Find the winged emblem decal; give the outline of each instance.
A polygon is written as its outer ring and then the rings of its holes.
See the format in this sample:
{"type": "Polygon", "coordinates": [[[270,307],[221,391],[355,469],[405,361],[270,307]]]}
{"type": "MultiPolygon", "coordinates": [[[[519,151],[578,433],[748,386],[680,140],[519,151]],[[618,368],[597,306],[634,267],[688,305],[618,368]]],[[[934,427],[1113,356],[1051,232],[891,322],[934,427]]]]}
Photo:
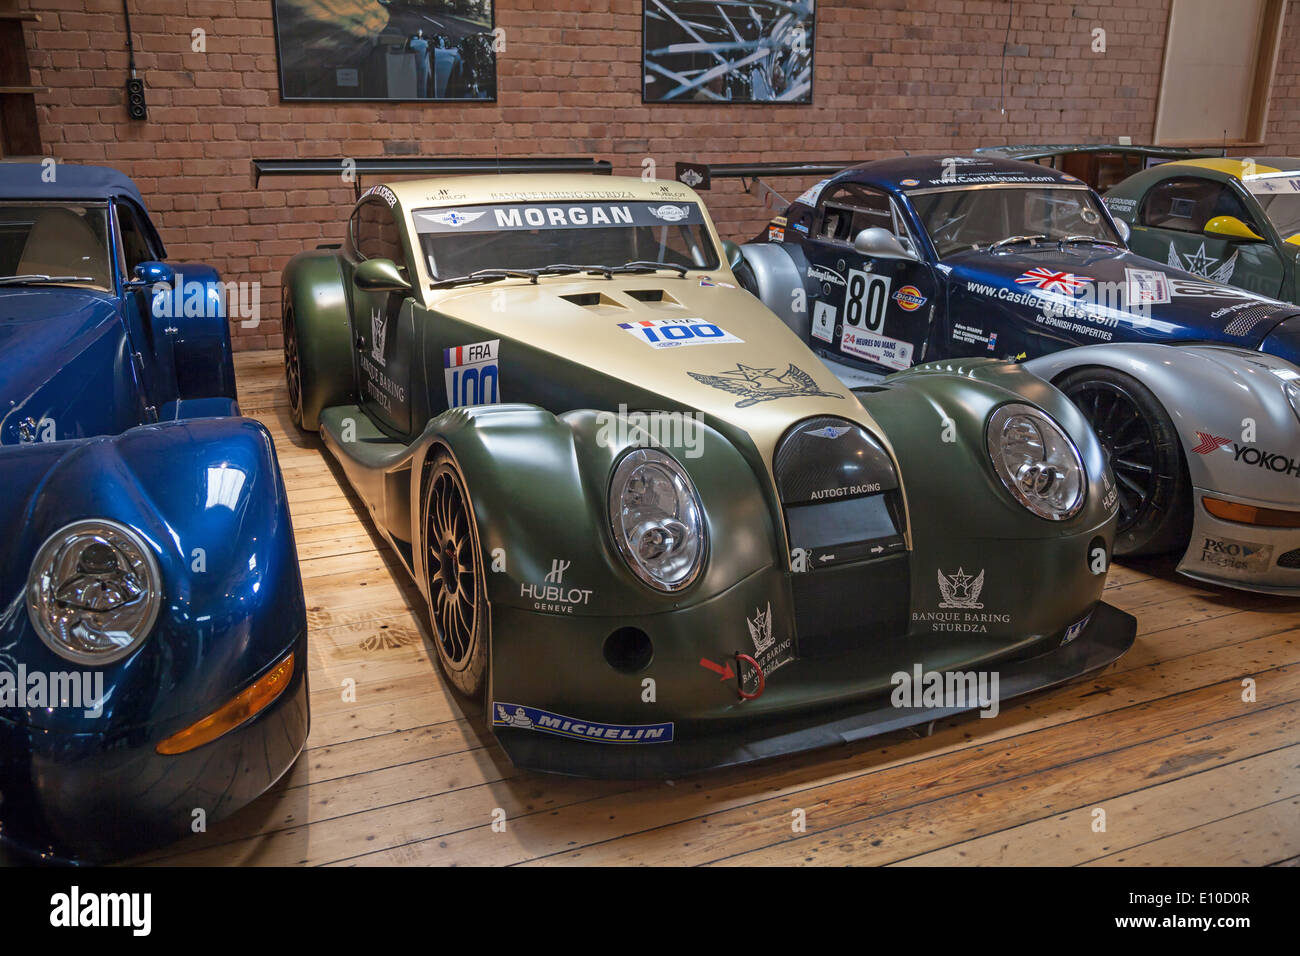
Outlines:
{"type": "Polygon", "coordinates": [[[1229,283],[1235,271],[1238,255],[1235,250],[1231,256],[1214,267],[1215,258],[1206,253],[1205,242],[1201,243],[1197,253],[1183,253],[1180,261],[1180,255],[1171,242],[1168,257],[1167,264],[1206,278],[1214,282],[1229,283]]]}
{"type": "Polygon", "coordinates": [[[735,369],[715,374],[687,372],[696,381],[741,397],[734,407],[745,408],[763,402],[792,397],[824,397],[841,399],[845,396],[820,389],[811,375],[791,363],[781,375],[775,374],[775,368],[765,368],[753,367],[738,363],[735,369]]]}
{"type": "Polygon", "coordinates": [[[446,212],[434,213],[419,213],[426,220],[450,227],[458,227],[475,221],[483,216],[486,212],[463,212],[456,210],[451,210],[446,212]]]}
{"type": "Polygon", "coordinates": [[[772,646],[774,642],[772,623],[772,614],[770,602],[768,602],[766,610],[758,609],[753,619],[747,619],[748,630],[755,649],[755,654],[761,654],[772,646]]]}
{"type": "Polygon", "coordinates": [[[957,571],[945,577],[943,570],[937,570],[938,586],[943,599],[939,604],[940,608],[982,609],[984,605],[978,601],[984,582],[985,573],[983,569],[974,578],[959,567],[957,571]]]}

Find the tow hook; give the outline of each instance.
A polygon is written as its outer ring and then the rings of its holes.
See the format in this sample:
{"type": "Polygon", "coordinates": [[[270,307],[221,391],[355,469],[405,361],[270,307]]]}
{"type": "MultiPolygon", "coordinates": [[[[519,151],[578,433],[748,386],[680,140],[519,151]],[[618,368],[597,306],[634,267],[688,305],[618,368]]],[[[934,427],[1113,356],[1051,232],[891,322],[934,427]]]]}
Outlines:
{"type": "Polygon", "coordinates": [[[747,654],[736,652],[735,657],[736,662],[737,690],[742,701],[757,699],[765,691],[765,676],[761,667],[755,658],[747,654]],[[751,667],[758,676],[758,684],[754,693],[746,693],[744,689],[744,679],[741,667],[742,662],[751,667]]]}

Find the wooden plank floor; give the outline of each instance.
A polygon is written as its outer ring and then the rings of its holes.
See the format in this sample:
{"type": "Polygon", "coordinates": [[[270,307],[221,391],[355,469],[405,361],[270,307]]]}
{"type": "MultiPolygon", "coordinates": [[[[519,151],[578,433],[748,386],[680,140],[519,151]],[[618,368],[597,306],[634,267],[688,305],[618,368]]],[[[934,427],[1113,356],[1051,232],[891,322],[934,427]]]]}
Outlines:
{"type": "Polygon", "coordinates": [[[1167,560],[1113,568],[1106,599],[1139,618],[1139,640],[1127,656],[1097,675],[1005,707],[996,719],[968,717],[941,722],[929,738],[904,734],[670,783],[591,782],[515,771],[493,741],[479,707],[466,704],[446,687],[433,660],[421,599],[316,439],[298,434],[289,420],[278,352],[242,353],[236,360],[243,410],[267,424],[276,440],[292,506],[309,609],[312,730],[304,755],[277,788],[231,819],[143,861],[166,864],[1059,864],[1296,864],[1300,857],[1300,602],[1202,586],[1175,576],[1167,560]],[[1243,678],[1256,682],[1256,700],[1243,702],[1243,678]],[[342,699],[347,679],[356,681],[356,703],[342,699]],[[807,825],[802,833],[791,826],[800,809],[807,825]]]}

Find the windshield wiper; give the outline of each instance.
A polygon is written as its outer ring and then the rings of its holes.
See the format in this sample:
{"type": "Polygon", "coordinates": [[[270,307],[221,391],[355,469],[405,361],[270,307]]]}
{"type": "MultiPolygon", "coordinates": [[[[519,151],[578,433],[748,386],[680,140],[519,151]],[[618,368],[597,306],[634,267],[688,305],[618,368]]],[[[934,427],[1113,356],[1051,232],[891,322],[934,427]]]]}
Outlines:
{"type": "Polygon", "coordinates": [[[0,277],[0,285],[56,283],[67,282],[95,282],[94,277],[86,276],[54,276],[43,274],[32,274],[30,275],[19,275],[0,277]]]}
{"type": "Polygon", "coordinates": [[[564,263],[559,263],[542,267],[536,270],[540,274],[560,275],[571,274],[597,274],[609,279],[612,275],[612,271],[609,267],[601,265],[576,265],[564,263]]]}
{"type": "Polygon", "coordinates": [[[987,247],[987,251],[992,252],[1009,245],[1048,239],[1049,237],[1044,234],[1035,234],[1033,235],[1017,235],[1004,238],[991,244],[987,247]]]}
{"type": "Polygon", "coordinates": [[[540,272],[536,270],[494,269],[482,269],[464,276],[433,282],[430,287],[434,289],[451,287],[463,284],[478,282],[488,282],[511,278],[528,278],[532,283],[536,283],[540,272]]]}
{"type": "Polygon", "coordinates": [[[676,271],[680,276],[684,276],[689,272],[688,268],[679,264],[644,260],[635,260],[618,267],[612,267],[610,271],[619,273],[628,272],[651,272],[666,269],[676,271]]]}
{"type": "Polygon", "coordinates": [[[1058,244],[1062,246],[1067,243],[1085,242],[1110,246],[1121,248],[1120,243],[1104,238],[1085,235],[1069,235],[1058,240],[1058,244]]]}

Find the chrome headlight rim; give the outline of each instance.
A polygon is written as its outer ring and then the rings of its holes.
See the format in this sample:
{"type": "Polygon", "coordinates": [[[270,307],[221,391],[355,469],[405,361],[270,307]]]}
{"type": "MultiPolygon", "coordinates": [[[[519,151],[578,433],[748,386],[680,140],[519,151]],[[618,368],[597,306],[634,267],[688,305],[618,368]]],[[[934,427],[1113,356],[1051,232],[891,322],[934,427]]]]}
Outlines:
{"type": "Polygon", "coordinates": [[[74,663],[97,667],[113,664],[135,653],[151,634],[161,612],[162,596],[162,579],[161,570],[153,550],[140,532],[127,524],[107,518],[86,518],[68,523],[49,535],[38,550],[29,568],[25,594],[25,602],[28,618],[43,643],[58,656],[74,663]],[[137,568],[144,577],[145,604],[143,615],[132,625],[128,642],[111,650],[99,651],[83,651],[68,645],[52,629],[43,611],[49,604],[48,589],[44,579],[61,552],[80,540],[107,537],[115,537],[130,547],[138,559],[137,568]]]}
{"type": "Polygon", "coordinates": [[[1285,380],[1282,386],[1285,395],[1298,421],[1300,421],[1300,378],[1285,380]]]}
{"type": "Polygon", "coordinates": [[[995,474],[1020,505],[1039,518],[1054,522],[1067,521],[1079,514],[1087,500],[1088,475],[1083,463],[1081,454],[1075,442],[1061,425],[1042,408],[1022,402],[1011,402],[999,406],[993,410],[986,423],[986,448],[995,474]],[[1000,441],[1003,429],[1009,420],[1018,417],[1026,417],[1053,432],[1068,453],[1070,463],[1078,472],[1078,488],[1073,502],[1067,509],[1059,510],[1044,503],[1044,498],[1029,495],[1007,466],[1000,441]]]}
{"type": "Polygon", "coordinates": [[[611,468],[607,497],[610,534],[625,564],[641,582],[659,593],[678,594],[688,589],[699,579],[708,557],[709,541],[703,508],[696,488],[689,475],[677,459],[659,448],[632,447],[627,449],[616,459],[611,468]],[[683,485],[690,507],[694,510],[698,527],[698,547],[688,572],[679,578],[667,581],[655,576],[642,562],[631,546],[623,529],[621,518],[623,500],[629,475],[635,469],[649,463],[655,463],[667,469],[683,485]]]}

